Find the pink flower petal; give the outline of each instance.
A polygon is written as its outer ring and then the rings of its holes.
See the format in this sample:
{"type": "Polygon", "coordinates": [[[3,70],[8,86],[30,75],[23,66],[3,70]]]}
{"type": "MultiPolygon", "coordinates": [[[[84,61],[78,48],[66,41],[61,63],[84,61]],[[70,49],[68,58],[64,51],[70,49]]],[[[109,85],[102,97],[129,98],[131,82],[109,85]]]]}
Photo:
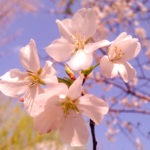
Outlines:
{"type": "Polygon", "coordinates": [[[115,59],[115,57],[118,59],[114,60],[119,63],[119,62],[123,62],[124,64],[124,62],[129,60],[132,59],[138,55],[141,49],[141,45],[140,44],[136,38],[132,38],[132,36],[130,35],[126,35],[128,34],[124,32],[122,33],[113,41],[111,46],[109,48],[108,55],[111,60],[115,59]],[[119,57],[121,58],[118,58],[119,57]]]}
{"type": "Polygon", "coordinates": [[[92,53],[99,48],[105,47],[110,45],[112,43],[107,40],[101,40],[103,41],[99,41],[94,43],[90,43],[86,45],[85,46],[84,51],[87,53],[92,53]]]}
{"type": "Polygon", "coordinates": [[[115,67],[115,63],[114,65],[109,59],[108,56],[105,55],[101,58],[100,63],[101,74],[108,78],[112,78],[118,75],[118,71],[115,67]]]}
{"type": "Polygon", "coordinates": [[[82,50],[78,50],[67,63],[71,69],[75,71],[87,69],[92,65],[93,60],[93,56],[92,54],[88,54],[86,53],[82,50]]]}
{"type": "Polygon", "coordinates": [[[129,81],[134,79],[136,75],[136,71],[130,64],[126,62],[127,63],[121,64],[119,65],[118,70],[118,71],[120,75],[123,79],[125,82],[129,82],[129,81]]]}
{"type": "Polygon", "coordinates": [[[70,19],[66,19],[68,20],[64,19],[65,20],[61,21],[57,19],[56,22],[58,26],[60,32],[63,37],[64,38],[69,42],[73,44],[74,42],[74,35],[70,32],[69,28],[70,30],[72,25],[72,20],[70,19]]]}
{"type": "Polygon", "coordinates": [[[120,33],[114,41],[118,41],[122,40],[128,36],[126,32],[121,32],[123,33],[120,33]]]}
{"type": "Polygon", "coordinates": [[[59,129],[63,122],[63,111],[60,106],[59,101],[59,97],[57,95],[49,98],[45,98],[45,94],[41,94],[43,95],[39,95],[38,99],[44,100],[43,102],[41,101],[43,103],[42,106],[42,108],[44,104],[44,106],[43,111],[39,113],[39,114],[34,117],[34,127],[39,133],[43,134],[51,131],[52,130],[59,129]]]}
{"type": "Polygon", "coordinates": [[[82,146],[86,144],[87,144],[89,136],[88,129],[87,131],[87,126],[84,120],[80,114],[72,114],[74,113],[71,114],[65,118],[63,125],[60,129],[60,131],[61,139],[66,143],[70,144],[72,146],[82,146]]]}
{"type": "MultiPolygon", "coordinates": [[[[73,34],[74,34],[73,29],[72,19],[68,18],[70,19],[66,18],[68,19],[64,19],[61,21],[63,24],[73,36],[74,36],[73,34]]],[[[72,37],[71,41],[68,39],[70,42],[74,42],[72,41],[73,40],[74,40],[74,38],[75,37],[72,37]]]]}
{"type": "Polygon", "coordinates": [[[25,89],[26,91],[27,85],[25,85],[25,82],[10,82],[2,80],[0,82],[0,91],[7,96],[13,97],[17,97],[23,93],[24,93],[25,89]]]}
{"type": "Polygon", "coordinates": [[[74,100],[80,97],[81,96],[82,88],[83,77],[81,76],[79,76],[70,87],[68,91],[68,92],[67,96],[73,100],[74,100]]]}
{"type": "Polygon", "coordinates": [[[23,97],[24,97],[24,106],[29,115],[33,117],[34,116],[38,114],[40,110],[41,104],[35,99],[36,97],[37,96],[41,93],[43,92],[42,88],[39,87],[41,86],[35,85],[31,87],[29,86],[26,90],[23,97]]]}
{"type": "MultiPolygon", "coordinates": [[[[121,41],[116,43],[117,44],[113,43],[115,44],[111,46],[117,46],[119,50],[120,49],[121,50],[123,54],[120,60],[118,61],[127,61],[132,59],[137,56],[140,51],[141,47],[139,41],[138,43],[138,39],[134,38],[135,39],[130,39],[121,41]]],[[[110,48],[111,50],[111,47],[110,48]]]]}
{"type": "Polygon", "coordinates": [[[16,97],[23,93],[26,89],[29,83],[28,81],[24,80],[22,80],[26,77],[26,73],[23,73],[18,70],[18,69],[14,69],[10,70],[11,71],[5,73],[4,75],[0,77],[1,81],[0,79],[0,91],[6,95],[12,97],[16,97]]]}
{"type": "Polygon", "coordinates": [[[59,62],[66,61],[68,58],[69,60],[69,58],[74,50],[74,45],[70,44],[67,40],[63,38],[60,38],[56,40],[46,48],[46,52],[55,60],[59,62]]]}
{"type": "Polygon", "coordinates": [[[25,68],[25,69],[29,71],[36,72],[40,69],[40,65],[39,58],[36,47],[35,41],[32,39],[31,39],[28,45],[27,45],[20,50],[20,59],[21,63],[25,68]]]}
{"type": "Polygon", "coordinates": [[[68,87],[64,84],[63,83],[59,83],[59,84],[54,85],[46,89],[44,93],[41,94],[36,97],[35,102],[40,106],[36,107],[38,111],[37,112],[35,116],[34,114],[34,119],[35,129],[39,131],[41,133],[45,133],[50,131],[51,130],[59,128],[62,125],[64,116],[63,110],[61,107],[61,103],[60,96],[62,95],[66,95],[68,91],[68,87]],[[37,108],[41,107],[40,110],[37,108]],[[39,101],[39,104],[38,103],[39,101]]]}
{"type": "Polygon", "coordinates": [[[31,117],[32,115],[32,117],[37,115],[40,111],[39,107],[41,107],[40,100],[43,104],[41,105],[44,105],[45,101],[46,101],[52,97],[56,95],[58,95],[59,98],[59,94],[63,94],[66,95],[68,91],[68,87],[64,84],[62,83],[58,83],[60,84],[50,84],[52,85],[47,87],[49,88],[43,89],[38,85],[35,85],[31,87],[29,87],[26,91],[24,95],[24,104],[25,108],[29,114],[31,117]],[[39,99],[41,98],[42,100],[39,99]]]}
{"type": "Polygon", "coordinates": [[[81,97],[80,96],[78,107],[80,111],[83,111],[81,112],[90,118],[97,124],[99,124],[101,121],[103,117],[103,116],[107,114],[109,109],[108,106],[108,104],[103,100],[95,96],[90,94],[87,94],[85,95],[81,97]]]}
{"type": "Polygon", "coordinates": [[[86,40],[91,37],[96,33],[96,25],[97,27],[96,20],[96,14],[93,9],[89,8],[90,9],[83,8],[81,9],[76,13],[75,14],[72,19],[74,32],[75,33],[80,37],[83,37],[84,35],[85,40],[86,40]]]}
{"type": "Polygon", "coordinates": [[[47,84],[58,83],[58,81],[56,75],[56,70],[53,68],[52,63],[51,61],[47,61],[46,60],[45,65],[42,70],[41,77],[43,81],[47,84]]]}

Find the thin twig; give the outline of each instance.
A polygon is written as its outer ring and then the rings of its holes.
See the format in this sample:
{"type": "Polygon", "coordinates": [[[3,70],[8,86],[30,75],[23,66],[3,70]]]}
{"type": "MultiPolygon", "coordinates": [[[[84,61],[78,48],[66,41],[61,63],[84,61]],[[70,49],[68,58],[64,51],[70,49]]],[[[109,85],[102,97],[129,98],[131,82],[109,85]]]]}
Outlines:
{"type": "Polygon", "coordinates": [[[92,137],[93,146],[93,150],[96,150],[97,144],[96,138],[95,135],[95,124],[91,119],[90,122],[90,126],[92,137]]]}
{"type": "Polygon", "coordinates": [[[115,109],[111,108],[110,107],[109,112],[122,113],[136,113],[141,114],[150,115],[150,111],[142,110],[128,109],[115,109]]]}

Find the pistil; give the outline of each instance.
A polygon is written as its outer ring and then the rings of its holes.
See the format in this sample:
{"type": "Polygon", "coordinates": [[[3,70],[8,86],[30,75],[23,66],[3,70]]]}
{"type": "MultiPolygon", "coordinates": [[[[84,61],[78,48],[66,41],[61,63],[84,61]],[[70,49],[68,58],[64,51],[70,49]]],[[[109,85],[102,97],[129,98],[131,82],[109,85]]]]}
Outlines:
{"type": "Polygon", "coordinates": [[[66,97],[65,101],[61,103],[61,105],[63,109],[65,117],[67,117],[67,115],[69,115],[71,110],[72,110],[78,113],[79,111],[78,107],[77,106],[77,99],[75,100],[73,100],[68,97],[66,97]]]}
{"type": "MultiPolygon", "coordinates": [[[[109,59],[111,59],[109,60],[113,62],[118,60],[121,59],[124,54],[125,53],[121,51],[123,50],[119,48],[120,47],[114,46],[113,49],[113,53],[114,54],[110,55],[109,59]]],[[[108,54],[109,54],[111,50],[110,51],[110,47],[108,50],[108,54]]]]}
{"type": "Polygon", "coordinates": [[[32,86],[36,84],[46,85],[46,83],[40,78],[41,72],[42,74],[42,69],[41,68],[36,72],[38,73],[35,73],[31,71],[27,71],[29,76],[31,80],[31,84],[30,85],[32,86]]]}

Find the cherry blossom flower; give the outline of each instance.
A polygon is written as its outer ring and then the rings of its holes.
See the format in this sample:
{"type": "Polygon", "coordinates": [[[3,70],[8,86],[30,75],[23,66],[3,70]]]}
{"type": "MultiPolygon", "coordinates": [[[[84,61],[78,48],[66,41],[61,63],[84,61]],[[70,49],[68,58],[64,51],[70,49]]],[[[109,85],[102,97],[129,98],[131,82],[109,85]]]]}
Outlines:
{"type": "Polygon", "coordinates": [[[69,144],[72,146],[80,146],[85,145],[88,141],[89,135],[86,123],[82,115],[85,115],[91,118],[96,124],[100,123],[103,117],[108,111],[108,107],[107,103],[103,100],[94,96],[95,95],[87,94],[81,97],[82,89],[82,85],[83,79],[80,75],[75,81],[72,85],[71,85],[69,89],[65,84],[61,83],[60,84],[50,88],[46,93],[42,94],[41,94],[37,97],[38,101],[42,101],[42,111],[38,115],[34,116],[34,123],[35,129],[41,133],[41,134],[49,132],[52,130],[58,130],[60,131],[60,135],[62,139],[65,143],[69,144]]]}
{"type": "Polygon", "coordinates": [[[132,36],[131,35],[127,35],[127,33],[123,32],[114,40],[108,49],[108,53],[102,57],[100,61],[101,73],[106,77],[111,78],[116,77],[119,73],[125,82],[127,82],[134,79],[136,74],[136,71],[131,64],[130,65],[127,61],[132,59],[138,55],[140,51],[141,47],[140,43],[139,43],[137,38],[132,38],[132,36]]]}
{"type": "Polygon", "coordinates": [[[67,63],[71,69],[77,71],[82,69],[86,69],[90,67],[93,61],[93,52],[97,49],[106,45],[108,45],[109,41],[105,40],[99,41],[94,43],[90,43],[91,38],[93,37],[96,32],[96,14],[93,9],[88,9],[82,8],[84,9],[80,9],[77,13],[76,12],[72,18],[73,19],[65,19],[61,21],[60,20],[56,20],[59,30],[62,36],[61,38],[57,39],[51,44],[46,48],[47,53],[54,59],[59,62],[65,61],[69,59],[70,57],[70,59],[67,63]]]}
{"type": "Polygon", "coordinates": [[[26,70],[25,72],[22,72],[18,69],[12,69],[0,77],[0,91],[6,95],[12,97],[16,97],[24,93],[23,98],[25,106],[28,112],[32,115],[35,113],[33,105],[38,105],[34,101],[35,96],[43,91],[42,88],[42,86],[47,85],[47,86],[52,84],[57,83],[57,79],[55,75],[57,73],[56,72],[52,66],[52,62],[48,61],[46,61],[45,65],[42,69],[40,66],[39,56],[38,56],[36,47],[35,43],[33,39],[31,39],[28,45],[27,45],[20,50],[20,59],[21,63],[26,70]]]}

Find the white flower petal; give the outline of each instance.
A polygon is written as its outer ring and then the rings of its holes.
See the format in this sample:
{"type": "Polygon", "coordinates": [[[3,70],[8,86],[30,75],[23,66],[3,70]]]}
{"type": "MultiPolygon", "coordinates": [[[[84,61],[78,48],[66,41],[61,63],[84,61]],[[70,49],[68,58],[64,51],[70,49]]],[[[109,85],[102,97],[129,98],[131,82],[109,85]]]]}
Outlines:
{"type": "Polygon", "coordinates": [[[72,25],[72,20],[71,19],[67,19],[66,21],[66,19],[62,21],[61,21],[57,19],[56,22],[58,26],[60,32],[63,37],[64,38],[70,42],[71,43],[75,42],[74,41],[74,35],[70,32],[69,28],[70,30],[72,25]],[[69,25],[67,25],[68,22],[69,25]]]}
{"type": "Polygon", "coordinates": [[[0,80],[0,91],[7,96],[14,97],[16,97],[22,94],[26,90],[27,86],[25,83],[26,82],[10,82],[2,80],[0,80]]]}
{"type": "Polygon", "coordinates": [[[126,61],[132,59],[137,56],[140,51],[141,47],[139,41],[138,43],[138,39],[134,38],[135,39],[122,40],[124,41],[117,42],[113,44],[110,48],[110,51],[112,48],[114,52],[114,48],[115,46],[122,51],[120,52],[123,53],[121,59],[118,61],[126,61]]]}
{"type": "Polygon", "coordinates": [[[74,50],[74,45],[70,44],[67,40],[63,38],[60,38],[56,40],[46,48],[46,51],[49,55],[50,56],[55,60],[59,62],[66,61],[71,55],[74,50]]]}
{"type": "Polygon", "coordinates": [[[120,33],[114,41],[118,41],[122,40],[128,36],[126,32],[121,32],[123,33],[120,33]]]}
{"type": "Polygon", "coordinates": [[[132,57],[136,57],[140,52],[141,48],[141,44],[138,42],[137,41],[137,46],[135,52],[134,51],[134,56],[132,57]]]}
{"type": "Polygon", "coordinates": [[[73,100],[74,100],[81,96],[82,88],[83,77],[81,76],[79,76],[70,87],[68,91],[68,92],[67,96],[73,100]]]}
{"type": "Polygon", "coordinates": [[[82,113],[86,115],[92,119],[96,124],[99,124],[101,121],[104,115],[108,113],[109,107],[108,109],[108,104],[103,100],[95,96],[90,94],[87,94],[85,95],[81,97],[80,96],[78,107],[81,112],[82,110],[82,113]]]}
{"type": "Polygon", "coordinates": [[[75,71],[87,69],[90,67],[93,61],[93,55],[92,54],[88,54],[83,51],[85,50],[78,50],[67,63],[71,69],[75,71]]]}
{"type": "Polygon", "coordinates": [[[80,114],[76,115],[78,114],[71,114],[65,118],[62,128],[60,128],[60,135],[62,140],[66,143],[70,144],[72,146],[82,146],[86,144],[87,144],[89,136],[88,129],[87,131],[87,126],[84,120],[80,114]]]}
{"type": "Polygon", "coordinates": [[[81,9],[76,13],[75,14],[72,19],[74,32],[75,34],[79,35],[79,37],[84,35],[85,40],[86,40],[90,37],[91,37],[95,34],[96,30],[96,14],[94,10],[90,8],[89,9],[83,8],[81,9]]]}
{"type": "Polygon", "coordinates": [[[35,42],[33,39],[31,39],[28,45],[24,46],[26,47],[21,48],[20,53],[20,59],[21,63],[26,69],[26,70],[34,72],[37,72],[40,68],[39,56],[38,55],[35,42]]]}
{"type": "Polygon", "coordinates": [[[93,43],[86,44],[84,50],[86,53],[92,53],[99,48],[106,47],[104,46],[108,46],[112,43],[107,40],[103,40],[101,41],[100,41],[93,43]]]}
{"type": "Polygon", "coordinates": [[[114,64],[110,61],[109,60],[108,56],[105,55],[101,58],[100,63],[101,74],[108,78],[112,78],[118,75],[118,71],[115,66],[115,64],[114,64]]]}
{"type": "Polygon", "coordinates": [[[47,84],[58,83],[58,81],[56,75],[56,70],[53,68],[52,63],[51,61],[47,61],[46,60],[45,65],[42,70],[41,77],[43,81],[47,84]]]}
{"type": "Polygon", "coordinates": [[[123,79],[125,82],[129,82],[129,81],[134,79],[136,75],[136,71],[130,64],[126,62],[127,63],[121,64],[119,64],[118,71],[120,75],[123,79]]]}
{"type": "Polygon", "coordinates": [[[40,110],[37,111],[36,115],[34,115],[35,128],[41,133],[45,133],[48,132],[53,129],[58,129],[56,128],[60,127],[63,122],[64,115],[63,110],[61,107],[60,103],[61,101],[60,96],[62,95],[66,95],[68,91],[68,87],[64,84],[63,83],[59,83],[59,84],[54,85],[48,88],[41,94],[36,97],[35,102],[41,102],[37,105],[41,105],[36,108],[39,108],[40,106],[40,110]]]}
{"type": "Polygon", "coordinates": [[[49,97],[47,96],[45,97],[45,94],[41,94],[43,95],[39,95],[38,99],[42,99],[44,104],[41,104],[45,106],[44,107],[43,109],[43,106],[42,106],[43,110],[43,111],[39,113],[39,114],[34,117],[34,127],[39,133],[43,134],[52,131],[50,130],[54,130],[60,128],[63,122],[63,111],[60,106],[59,101],[59,97],[57,95],[49,98],[47,99],[46,97],[49,97]]]}
{"type": "Polygon", "coordinates": [[[27,75],[27,73],[23,72],[19,71],[21,70],[15,69],[11,69],[11,70],[7,72],[0,77],[1,80],[5,80],[9,82],[9,81],[12,82],[16,82],[22,80],[24,80],[27,75]]]}
{"type": "Polygon", "coordinates": [[[128,34],[124,32],[122,33],[113,41],[111,46],[109,48],[108,55],[110,59],[115,59],[115,57],[118,59],[114,60],[119,63],[120,62],[124,62],[128,60],[132,59],[138,55],[141,49],[141,47],[140,43],[139,43],[137,38],[132,38],[132,36],[130,35],[126,35],[128,34]],[[119,57],[121,58],[118,58],[119,57]]]}
{"type": "Polygon", "coordinates": [[[73,30],[72,19],[67,19],[69,18],[65,19],[64,19],[61,21],[64,25],[69,31],[73,36],[73,30]]]}
{"type": "Polygon", "coordinates": [[[45,99],[47,99],[53,96],[58,95],[59,95],[60,98],[60,95],[65,95],[66,96],[68,92],[68,88],[66,84],[62,83],[57,83],[59,84],[53,84],[50,86],[47,87],[49,88],[44,89],[45,97],[45,99]]]}
{"type": "Polygon", "coordinates": [[[11,70],[0,77],[1,81],[0,79],[0,91],[6,95],[12,97],[16,97],[23,93],[26,89],[28,85],[29,82],[23,79],[25,78],[27,74],[25,73],[20,72],[18,69],[13,69],[11,70]]]}
{"type": "Polygon", "coordinates": [[[40,107],[41,107],[39,103],[40,102],[38,102],[35,100],[36,96],[37,96],[41,93],[43,92],[42,88],[39,87],[41,86],[35,85],[31,87],[29,86],[26,90],[23,97],[24,99],[24,106],[29,115],[33,117],[33,116],[38,115],[36,114],[40,111],[40,107]]]}
{"type": "Polygon", "coordinates": [[[45,61],[45,65],[42,69],[41,77],[42,76],[46,76],[47,74],[56,75],[56,71],[53,67],[53,63],[50,61],[45,61]]]}

